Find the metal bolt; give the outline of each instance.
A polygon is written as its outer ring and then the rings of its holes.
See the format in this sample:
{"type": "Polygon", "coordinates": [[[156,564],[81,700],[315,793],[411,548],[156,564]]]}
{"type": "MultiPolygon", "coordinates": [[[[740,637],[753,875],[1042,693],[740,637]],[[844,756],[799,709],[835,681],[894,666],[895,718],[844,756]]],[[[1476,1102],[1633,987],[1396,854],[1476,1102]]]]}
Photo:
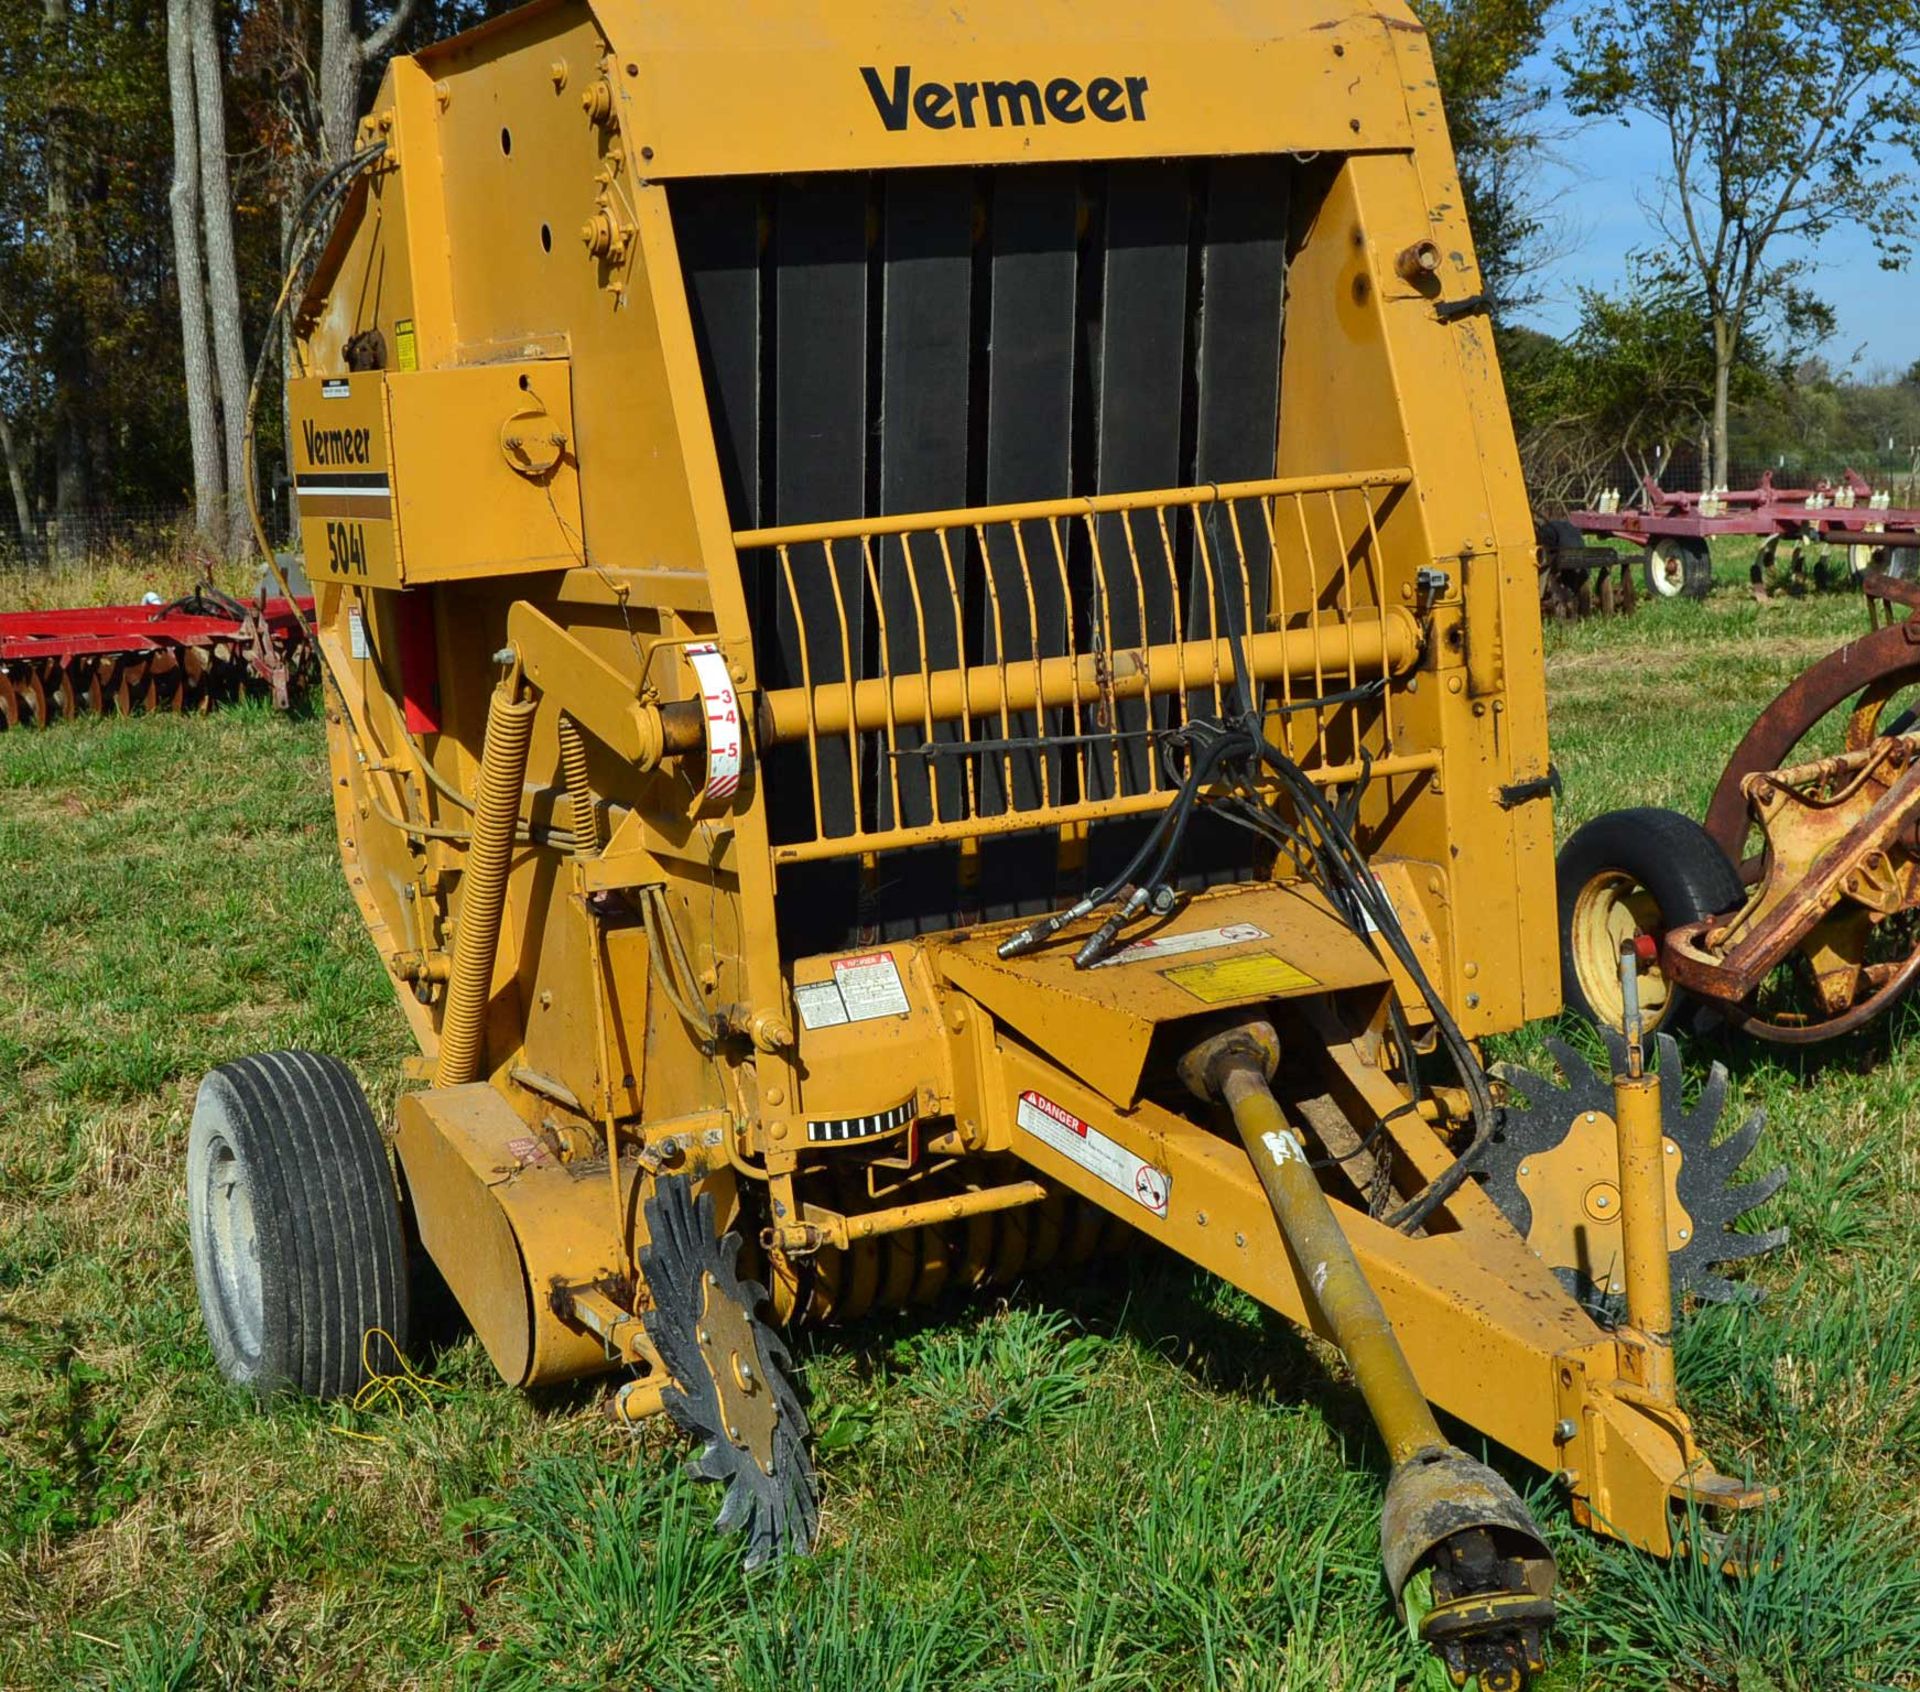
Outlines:
{"type": "Polygon", "coordinates": [[[1601,1194],[1595,1196],[1595,1208],[1603,1210],[1609,1207],[1610,1201],[1605,1194],[1601,1194]]]}
{"type": "Polygon", "coordinates": [[[1679,1238],[1684,1242],[1690,1239],[1691,1235],[1690,1229],[1682,1228],[1678,1232],[1679,1238]]]}
{"type": "Polygon", "coordinates": [[[1529,1175],[1530,1171],[1530,1164],[1523,1162],[1519,1167],[1518,1174],[1523,1177],[1529,1175]]]}
{"type": "Polygon", "coordinates": [[[1577,1431],[1576,1423],[1570,1419],[1560,1419],[1554,1423],[1553,1436],[1556,1443],[1563,1444],[1569,1443],[1575,1438],[1577,1431]]]}
{"type": "Polygon", "coordinates": [[[1584,1120],[1590,1124],[1597,1120],[1597,1113],[1590,1111],[1585,1113],[1584,1120]]]}
{"type": "Polygon", "coordinates": [[[755,1374],[751,1364],[742,1360],[738,1366],[738,1373],[743,1386],[751,1387],[755,1380],[755,1374]]]}
{"type": "Polygon", "coordinates": [[[1665,1156],[1672,1157],[1677,1155],[1677,1147],[1670,1141],[1665,1143],[1665,1156]]]}
{"type": "Polygon", "coordinates": [[[711,1331],[703,1327],[697,1331],[697,1338],[699,1343],[704,1346],[712,1343],[711,1331]]]}
{"type": "Polygon", "coordinates": [[[740,1429],[735,1425],[730,1422],[727,1426],[727,1431],[729,1439],[736,1442],[741,1440],[740,1429]]]}
{"type": "Polygon", "coordinates": [[[1234,1237],[1236,1246],[1244,1249],[1246,1243],[1246,1239],[1243,1233],[1236,1232],[1234,1237]]]}

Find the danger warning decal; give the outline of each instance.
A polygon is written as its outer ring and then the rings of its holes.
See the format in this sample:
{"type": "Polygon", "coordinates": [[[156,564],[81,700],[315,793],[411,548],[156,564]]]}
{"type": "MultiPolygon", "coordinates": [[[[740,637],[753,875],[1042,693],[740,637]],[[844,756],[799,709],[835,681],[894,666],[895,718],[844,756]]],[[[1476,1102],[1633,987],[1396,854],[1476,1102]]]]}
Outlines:
{"type": "Polygon", "coordinates": [[[1159,1218],[1167,1215],[1171,1177],[1158,1167],[1135,1156],[1131,1151],[1057,1104],[1034,1091],[1025,1091],[1019,1097],[1015,1117],[1020,1128],[1058,1153],[1079,1164],[1106,1183],[1127,1194],[1159,1218]]]}
{"type": "Polygon", "coordinates": [[[739,711],[731,675],[724,656],[716,645],[709,643],[685,649],[703,694],[707,722],[708,768],[704,799],[712,803],[733,798],[738,788],[742,763],[742,738],[739,711]]]}
{"type": "Polygon", "coordinates": [[[888,1017],[908,1016],[912,1008],[895,962],[890,952],[882,951],[836,959],[832,961],[833,978],[829,981],[796,985],[792,992],[803,1026],[809,1030],[888,1017]]]}
{"type": "Polygon", "coordinates": [[[1230,946],[1270,938],[1267,931],[1251,923],[1237,923],[1218,927],[1146,938],[1133,943],[1091,967],[1102,968],[1152,961],[1181,954],[1230,946]]]}

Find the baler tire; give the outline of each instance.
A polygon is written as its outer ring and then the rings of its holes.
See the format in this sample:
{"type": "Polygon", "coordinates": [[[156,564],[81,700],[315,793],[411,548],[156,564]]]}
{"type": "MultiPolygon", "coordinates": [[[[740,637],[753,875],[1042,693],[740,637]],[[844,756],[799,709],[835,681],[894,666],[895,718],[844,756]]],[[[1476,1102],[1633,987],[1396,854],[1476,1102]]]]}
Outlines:
{"type": "Polygon", "coordinates": [[[282,1051],[243,1058],[210,1071],[201,1083],[188,1136],[189,1230],[200,1309],[216,1363],[226,1380],[265,1400],[284,1390],[321,1400],[352,1396],[375,1374],[393,1371],[407,1343],[409,1308],[407,1260],[397,1190],[384,1139],[357,1081],[341,1061],[309,1051],[282,1051]]]}
{"type": "MultiPolygon", "coordinates": [[[[1737,869],[1701,826],[1680,813],[1650,806],[1606,813],[1581,827],[1561,850],[1556,861],[1563,997],[1566,1007],[1617,1031],[1622,1018],[1618,988],[1607,994],[1598,957],[1588,958],[1582,971],[1582,933],[1595,919],[1591,902],[1609,893],[1619,906],[1635,899],[1652,908],[1652,924],[1639,923],[1640,930],[1661,937],[1670,930],[1739,907],[1746,894],[1737,869]]],[[[1659,978],[1657,969],[1651,972],[1665,990],[1664,1002],[1646,1014],[1645,1033],[1673,1025],[1685,993],[1659,978]]]]}

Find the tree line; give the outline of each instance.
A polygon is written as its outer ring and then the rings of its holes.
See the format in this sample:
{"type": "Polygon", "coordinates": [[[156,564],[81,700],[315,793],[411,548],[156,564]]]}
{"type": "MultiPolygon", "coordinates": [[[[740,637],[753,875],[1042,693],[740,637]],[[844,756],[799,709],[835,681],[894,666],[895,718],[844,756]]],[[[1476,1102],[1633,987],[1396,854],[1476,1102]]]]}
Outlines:
{"type": "Polygon", "coordinates": [[[240,544],[241,432],[264,324],[279,287],[298,205],[311,183],[350,147],[356,120],[390,55],[484,20],[507,0],[402,0],[373,8],[354,0],[15,0],[0,12],[0,436],[15,530],[30,553],[43,533],[72,538],[100,513],[193,510],[196,526],[216,549],[240,544]]]}
{"type": "MultiPolygon", "coordinates": [[[[1820,244],[1845,227],[1864,230],[1887,265],[1905,265],[1919,204],[1911,168],[1920,142],[1920,0],[1627,0],[1560,13],[1540,0],[1410,0],[1429,33],[1532,486],[1546,504],[1586,497],[1623,463],[1658,470],[1690,454],[1704,483],[1720,482],[1742,456],[1786,455],[1795,428],[1920,439],[1902,382],[1861,383],[1809,359],[1834,325],[1818,289],[1820,244]],[[1577,330],[1556,340],[1512,325],[1536,297],[1558,231],[1539,195],[1539,161],[1573,123],[1631,119],[1656,124],[1667,142],[1659,179],[1640,185],[1647,231],[1624,289],[1582,293],[1577,330]]],[[[508,0],[14,0],[0,19],[0,434],[13,522],[23,542],[76,532],[92,513],[190,507],[211,546],[237,546],[244,416],[255,367],[282,356],[261,341],[305,192],[350,147],[356,121],[389,56],[505,11],[508,0]]]]}

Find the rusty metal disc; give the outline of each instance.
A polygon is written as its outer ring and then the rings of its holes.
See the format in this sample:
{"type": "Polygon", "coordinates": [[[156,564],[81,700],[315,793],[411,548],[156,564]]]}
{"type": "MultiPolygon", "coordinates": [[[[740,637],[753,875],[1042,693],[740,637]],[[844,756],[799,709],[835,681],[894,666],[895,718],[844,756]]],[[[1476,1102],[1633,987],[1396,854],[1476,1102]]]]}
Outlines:
{"type": "Polygon", "coordinates": [[[167,710],[177,713],[182,709],[185,693],[183,668],[179,655],[171,649],[163,649],[155,652],[149,666],[147,710],[167,710]]]}
{"type": "Polygon", "coordinates": [[[74,659],[66,666],[68,683],[77,707],[95,715],[101,714],[104,704],[101,670],[104,660],[93,656],[82,656],[74,659]]]}
{"type": "Polygon", "coordinates": [[[61,721],[69,720],[75,716],[77,705],[76,694],[66,665],[49,658],[40,664],[41,683],[54,715],[61,721]]]}
{"type": "MultiPolygon", "coordinates": [[[[1704,821],[1707,832],[1735,864],[1749,887],[1759,879],[1762,867],[1743,785],[1748,777],[1794,764],[1803,745],[1809,754],[1863,750],[1880,734],[1905,731],[1914,700],[1889,717],[1889,706],[1920,684],[1920,619],[1885,626],[1827,656],[1796,677],[1758,716],[1723,771],[1704,821]]],[[[1827,1017],[1766,999],[1787,1000],[1804,969],[1804,949],[1781,966],[1779,989],[1737,1007],[1719,1007],[1729,1021],[1754,1037],[1781,1044],[1811,1045],[1852,1033],[1886,1012],[1920,982],[1920,924],[1895,917],[1875,928],[1874,957],[1864,958],[1859,977],[1866,991],[1842,1012],[1827,1017]]],[[[1811,947],[1826,928],[1824,923],[1806,943],[1811,947]]]]}
{"type": "Polygon", "coordinates": [[[137,709],[143,708],[145,703],[148,660],[145,655],[122,657],[116,661],[111,677],[110,692],[114,710],[121,715],[131,715],[137,709]]]}
{"type": "Polygon", "coordinates": [[[1750,819],[1742,784],[1747,776],[1781,768],[1815,728],[1843,705],[1850,707],[1844,746],[1849,750],[1861,747],[1877,733],[1886,704],[1905,688],[1920,684],[1920,625],[1904,623],[1885,627],[1847,645],[1803,672],[1761,712],[1731,757],[1717,785],[1704,822],[1707,832],[1745,873],[1750,819]]]}
{"type": "Polygon", "coordinates": [[[15,666],[13,677],[23,726],[46,727],[49,720],[49,703],[46,689],[36,663],[29,661],[15,666]]]}

